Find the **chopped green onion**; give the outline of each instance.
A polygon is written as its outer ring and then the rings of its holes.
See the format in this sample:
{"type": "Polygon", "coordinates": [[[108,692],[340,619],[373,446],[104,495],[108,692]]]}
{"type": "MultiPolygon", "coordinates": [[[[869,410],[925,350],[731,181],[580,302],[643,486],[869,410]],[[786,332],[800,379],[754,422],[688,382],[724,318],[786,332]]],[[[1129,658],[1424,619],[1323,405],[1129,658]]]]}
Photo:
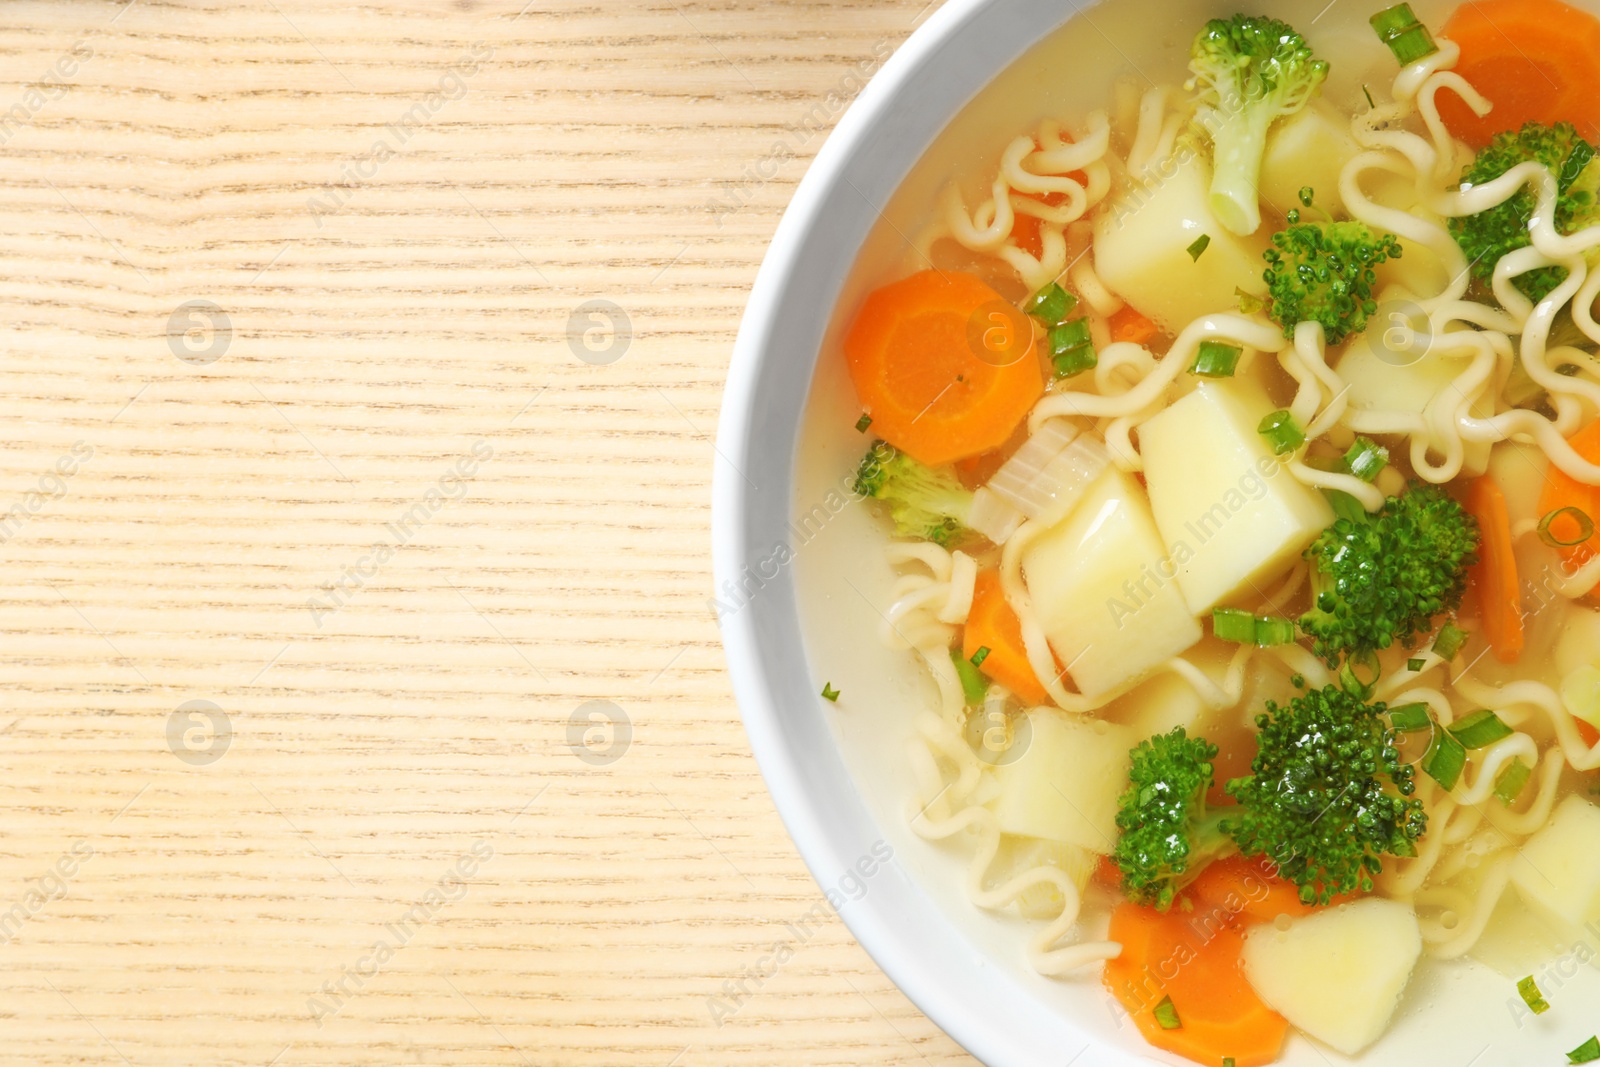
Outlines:
{"type": "Polygon", "coordinates": [[[1222,1061],[1222,1067],[1236,1067],[1236,1059],[1232,1057],[1224,1057],[1222,1061]]]}
{"type": "Polygon", "coordinates": [[[1466,749],[1473,750],[1483,748],[1512,735],[1514,731],[1493,710],[1481,709],[1448,726],[1449,731],[1457,738],[1466,749]]]}
{"type": "Polygon", "coordinates": [[[1514,758],[1503,769],[1495,780],[1494,794],[1508,807],[1516,800],[1531,775],[1531,767],[1519,758],[1514,758]]]}
{"type": "Polygon", "coordinates": [[[1426,660],[1421,658],[1412,658],[1407,660],[1407,669],[1413,673],[1418,673],[1424,670],[1426,666],[1426,660]]]}
{"type": "Polygon", "coordinates": [[[1063,289],[1059,284],[1052,282],[1031,296],[1024,304],[1023,309],[1025,313],[1042,321],[1045,326],[1056,326],[1066,321],[1068,315],[1075,309],[1078,302],[1076,297],[1063,289]]]}
{"type": "Polygon", "coordinates": [[[1236,287],[1236,295],[1238,299],[1238,305],[1240,312],[1247,315],[1259,312],[1264,308],[1265,302],[1262,298],[1248,293],[1241,288],[1236,287]]]}
{"type": "Polygon", "coordinates": [[[1304,689],[1306,686],[1306,680],[1303,674],[1296,672],[1290,676],[1291,685],[1297,689],[1304,689]]]}
{"type": "Polygon", "coordinates": [[[1281,456],[1295,452],[1305,441],[1305,434],[1289,410],[1277,410],[1263,418],[1258,425],[1258,431],[1266,440],[1275,455],[1281,456]]]}
{"type": "Polygon", "coordinates": [[[1468,637],[1466,632],[1455,626],[1453,622],[1447,622],[1441,628],[1434,641],[1432,651],[1448,662],[1454,659],[1465,643],[1468,637]]]}
{"type": "Polygon", "coordinates": [[[1153,1010],[1153,1015],[1161,1027],[1168,1030],[1179,1029],[1182,1025],[1176,1009],[1170,996],[1166,996],[1153,1010]]]}
{"type": "Polygon", "coordinates": [[[1577,1064],[1591,1062],[1600,1058],[1600,1037],[1591,1036],[1588,1040],[1577,1048],[1567,1053],[1570,1063],[1577,1064]]]}
{"type": "Polygon", "coordinates": [[[1390,722],[1394,730],[1405,733],[1416,732],[1429,728],[1432,722],[1429,712],[1429,707],[1426,703],[1418,702],[1389,709],[1390,722]]]}
{"type": "Polygon", "coordinates": [[[1259,647],[1272,647],[1291,643],[1296,639],[1295,624],[1289,619],[1278,617],[1257,617],[1255,621],[1255,644],[1259,647]]]}
{"type": "Polygon", "coordinates": [[[1365,97],[1370,108],[1375,108],[1375,103],[1371,95],[1370,90],[1364,83],[1362,89],[1365,97]]]}
{"type": "Polygon", "coordinates": [[[1529,975],[1518,981],[1517,986],[1518,991],[1523,1000],[1535,1015],[1542,1014],[1550,1009],[1550,1005],[1542,996],[1533,976],[1529,975]]]}
{"type": "Polygon", "coordinates": [[[970,706],[981,703],[984,699],[988,688],[986,680],[976,667],[964,657],[958,650],[952,649],[950,654],[963,691],[966,704],[970,706]]]}
{"type": "Polygon", "coordinates": [[[1097,353],[1091,345],[1084,344],[1063,351],[1053,352],[1052,357],[1055,377],[1059,379],[1070,377],[1096,367],[1098,363],[1097,353]]]}
{"type": "Polygon", "coordinates": [[[1447,791],[1452,790],[1461,776],[1466,760],[1466,748],[1449,730],[1434,731],[1431,744],[1422,761],[1422,769],[1432,777],[1447,791]]]}
{"type": "Polygon", "coordinates": [[[1241,644],[1254,644],[1256,631],[1256,620],[1254,615],[1244,610],[1232,608],[1215,608],[1213,614],[1213,632],[1218,639],[1241,644]]]}
{"type": "Polygon", "coordinates": [[[1591,518],[1579,508],[1574,506],[1568,506],[1553,511],[1543,517],[1538,526],[1537,531],[1541,540],[1552,547],[1561,548],[1579,545],[1587,541],[1594,535],[1595,527],[1591,518]],[[1554,523],[1564,516],[1568,517],[1577,527],[1576,533],[1569,537],[1558,536],[1553,530],[1554,523]]]}
{"type": "Polygon", "coordinates": [[[820,695],[825,699],[831,702],[837,702],[840,695],[840,691],[832,687],[830,682],[826,682],[820,695]]]}
{"type": "Polygon", "coordinates": [[[1361,437],[1356,440],[1344,457],[1345,464],[1351,474],[1371,484],[1388,462],[1388,450],[1367,438],[1361,437]]]}
{"type": "Polygon", "coordinates": [[[1203,234],[1188,246],[1186,250],[1193,261],[1197,261],[1209,245],[1211,238],[1208,234],[1203,234]]]}
{"type": "Polygon", "coordinates": [[[1373,15],[1369,21],[1378,36],[1390,49],[1401,66],[1406,66],[1435,53],[1438,49],[1428,29],[1417,20],[1408,3],[1401,3],[1373,15]]]}
{"type": "Polygon", "coordinates": [[[858,433],[864,433],[870,426],[873,420],[870,414],[863,413],[855,425],[855,428],[858,433]]]}
{"type": "Polygon", "coordinates": [[[970,658],[970,663],[975,667],[980,667],[990,654],[991,650],[986,646],[980,646],[970,658]]]}
{"type": "Polygon", "coordinates": [[[1243,351],[1240,347],[1216,341],[1202,341],[1198,353],[1189,371],[1196,376],[1211,378],[1225,378],[1232,377],[1243,351]]]}

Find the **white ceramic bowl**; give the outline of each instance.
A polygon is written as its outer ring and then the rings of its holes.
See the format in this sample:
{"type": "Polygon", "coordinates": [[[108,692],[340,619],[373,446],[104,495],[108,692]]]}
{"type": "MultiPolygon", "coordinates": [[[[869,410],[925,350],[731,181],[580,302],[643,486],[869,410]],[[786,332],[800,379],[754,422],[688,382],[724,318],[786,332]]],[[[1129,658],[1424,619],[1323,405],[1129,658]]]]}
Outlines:
{"type": "MultiPolygon", "coordinates": [[[[876,550],[885,536],[861,506],[840,504],[865,440],[851,428],[859,411],[837,352],[837,334],[865,290],[915,266],[904,238],[928,212],[938,186],[962,170],[990,167],[1004,143],[1048,114],[1070,121],[1108,103],[1112,77],[1131,66],[1149,79],[1181,83],[1188,43],[1204,18],[1232,13],[1235,5],[1194,0],[950,0],[893,55],[841,120],[795,194],[758,276],[734,352],[720,424],[713,513],[716,599],[734,687],[751,743],[781,815],[815,877],[861,944],[924,1012],[990,1067],[1184,1062],[1149,1049],[1116,1010],[1094,973],[1067,981],[1042,979],[1027,968],[1023,945],[1033,925],[971,906],[961,886],[963,852],[923,843],[909,831],[905,813],[911,790],[904,748],[912,712],[932,699],[910,656],[883,651],[875,634],[892,576],[876,550]],[[818,698],[825,681],[842,690],[837,706],[818,698]]],[[[1412,982],[1394,1028],[1360,1063],[1461,1065],[1521,1062],[1531,1052],[1553,1063],[1600,1025],[1600,1019],[1571,1018],[1557,1029],[1523,1028],[1506,1004],[1515,989],[1487,968],[1461,964],[1412,982]]],[[[1311,28],[1319,2],[1260,4],[1296,23],[1317,45],[1337,37],[1372,60],[1371,69],[1336,68],[1326,91],[1351,108],[1363,80],[1382,83],[1394,65],[1364,22],[1380,0],[1330,5],[1311,28]]],[[[1344,1059],[1296,1036],[1281,1061],[1290,1067],[1316,1067],[1344,1059]]],[[[1451,5],[1421,0],[1413,8],[1437,26],[1451,5]]]]}

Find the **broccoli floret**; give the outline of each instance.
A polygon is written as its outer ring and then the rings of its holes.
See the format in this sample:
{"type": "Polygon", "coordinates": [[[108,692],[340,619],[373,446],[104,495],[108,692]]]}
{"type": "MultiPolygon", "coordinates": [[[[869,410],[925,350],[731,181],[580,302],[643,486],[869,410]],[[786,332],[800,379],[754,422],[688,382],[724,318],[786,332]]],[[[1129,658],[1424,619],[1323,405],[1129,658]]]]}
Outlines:
{"type": "Polygon", "coordinates": [[[1328,63],[1316,59],[1304,39],[1289,25],[1271,18],[1235,14],[1231,19],[1214,19],[1207,22],[1192,44],[1189,68],[1194,76],[1188,87],[1199,89],[1200,121],[1209,130],[1213,144],[1214,170],[1210,193],[1211,208],[1225,227],[1239,235],[1254,233],[1260,224],[1258,184],[1267,133],[1273,121],[1301,110],[1327,77],[1328,63]]]}
{"type": "Polygon", "coordinates": [[[1401,246],[1393,234],[1376,235],[1363,223],[1353,221],[1331,222],[1302,222],[1298,211],[1289,212],[1290,227],[1273,235],[1272,246],[1263,253],[1268,265],[1263,276],[1271,298],[1268,315],[1282,327],[1285,337],[1292,337],[1297,323],[1309,321],[1323,325],[1327,344],[1337,344],[1365,329],[1368,316],[1377,310],[1372,291],[1377,277],[1372,267],[1401,256],[1401,246]]]}
{"type": "Polygon", "coordinates": [[[1116,822],[1121,833],[1113,854],[1122,875],[1124,892],[1131,901],[1168,910],[1176,893],[1208,863],[1235,850],[1232,841],[1221,830],[1222,812],[1207,812],[1206,794],[1213,780],[1213,763],[1218,748],[1201,738],[1188,738],[1182,726],[1140,742],[1131,752],[1130,785],[1121,798],[1116,822]]]}
{"type": "Polygon", "coordinates": [[[1252,762],[1252,775],[1228,781],[1226,791],[1240,802],[1239,812],[1223,823],[1246,855],[1264,854],[1278,866],[1280,875],[1300,887],[1300,898],[1307,903],[1327,903],[1332,896],[1372,888],[1372,874],[1381,870],[1381,856],[1415,856],[1414,843],[1426,828],[1427,817],[1420,801],[1414,798],[1413,768],[1401,761],[1382,715],[1387,709],[1382,703],[1368,705],[1334,685],[1302,694],[1283,707],[1269,701],[1266,712],[1256,717],[1258,751],[1252,762]]]}
{"type": "Polygon", "coordinates": [[[1476,520],[1440,487],[1414,482],[1402,496],[1389,498],[1381,510],[1368,516],[1341,516],[1303,553],[1311,563],[1312,609],[1300,619],[1301,629],[1313,638],[1313,650],[1334,668],[1342,656],[1367,656],[1398,641],[1410,648],[1416,637],[1429,631],[1434,617],[1458,609],[1466,585],[1466,570],[1477,561],[1480,533],[1476,520]]]}
{"type": "Polygon", "coordinates": [[[922,538],[944,546],[962,540],[968,532],[965,523],[972,504],[973,495],[949,468],[930,468],[880,440],[869,449],[857,469],[854,488],[858,495],[880,500],[887,504],[897,536],[922,538]]]}
{"type": "MultiPolygon", "coordinates": [[[[1488,183],[1523,162],[1537,162],[1550,170],[1557,180],[1558,192],[1554,223],[1558,233],[1570,234],[1600,221],[1600,168],[1594,148],[1566,121],[1547,126],[1531,121],[1519,130],[1499,133],[1481,150],[1461,175],[1460,189],[1488,183]]],[[[1536,196],[1525,186],[1509,199],[1482,213],[1449,219],[1449,229],[1470,262],[1473,275],[1481,281],[1491,281],[1496,263],[1506,254],[1530,245],[1529,222],[1536,210],[1536,196]]],[[[1539,302],[1565,280],[1566,268],[1551,266],[1520,274],[1513,283],[1528,299],[1539,302]]]]}

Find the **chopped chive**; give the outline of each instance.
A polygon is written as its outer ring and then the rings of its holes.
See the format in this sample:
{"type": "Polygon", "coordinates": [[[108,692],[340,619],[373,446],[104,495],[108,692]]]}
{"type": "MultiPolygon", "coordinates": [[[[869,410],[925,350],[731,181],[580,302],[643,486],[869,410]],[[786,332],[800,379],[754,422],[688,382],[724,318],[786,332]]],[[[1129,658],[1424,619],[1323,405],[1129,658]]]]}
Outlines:
{"type": "Polygon", "coordinates": [[[1062,288],[1059,284],[1052,282],[1028,298],[1023,307],[1025,313],[1042,321],[1045,326],[1055,326],[1064,322],[1077,305],[1077,298],[1062,288]]]}
{"type": "Polygon", "coordinates": [[[1295,624],[1289,619],[1278,617],[1256,617],[1255,622],[1255,644],[1259,647],[1272,647],[1292,643],[1295,639],[1295,624]]]}
{"type": "Polygon", "coordinates": [[[1211,239],[1208,234],[1203,234],[1188,246],[1186,250],[1193,261],[1197,261],[1209,245],[1211,239]]]}
{"type": "Polygon", "coordinates": [[[1533,976],[1529,975],[1518,981],[1517,988],[1520,995],[1529,1008],[1537,1015],[1542,1014],[1550,1009],[1550,1005],[1542,996],[1533,976]]]}
{"type": "Polygon", "coordinates": [[[840,695],[840,691],[832,687],[830,682],[826,682],[820,695],[826,700],[836,703],[840,695]]]}
{"type": "Polygon", "coordinates": [[[1428,29],[1417,20],[1408,3],[1401,3],[1377,13],[1368,20],[1379,37],[1390,49],[1401,66],[1405,66],[1435,53],[1438,49],[1428,29]]]}
{"type": "Polygon", "coordinates": [[[1292,453],[1305,443],[1305,434],[1289,410],[1277,410],[1265,417],[1258,425],[1258,431],[1265,439],[1275,454],[1280,456],[1292,453]]]}
{"type": "Polygon", "coordinates": [[[873,420],[870,414],[863,413],[856,423],[855,428],[858,433],[864,433],[870,426],[873,420]]]}
{"type": "Polygon", "coordinates": [[[1290,680],[1292,686],[1297,689],[1304,689],[1306,686],[1306,680],[1303,674],[1297,672],[1291,675],[1290,680]]]}
{"type": "Polygon", "coordinates": [[[1350,473],[1363,481],[1371,483],[1388,463],[1388,453],[1387,449],[1364,437],[1359,437],[1344,456],[1344,462],[1350,473]]]}
{"type": "Polygon", "coordinates": [[[1531,776],[1531,767],[1519,758],[1514,758],[1502,770],[1495,780],[1494,794],[1508,807],[1515,801],[1531,776]]]}
{"type": "Polygon", "coordinates": [[[1422,761],[1422,769],[1432,777],[1447,791],[1452,790],[1458,781],[1465,766],[1466,750],[1460,741],[1448,729],[1433,732],[1432,742],[1422,761]]]}
{"type": "Polygon", "coordinates": [[[1576,1064],[1591,1062],[1600,1058],[1600,1037],[1591,1036],[1588,1040],[1577,1048],[1568,1053],[1569,1063],[1576,1064]]]}
{"type": "Polygon", "coordinates": [[[1055,377],[1058,379],[1070,377],[1096,367],[1098,363],[1097,354],[1091,345],[1084,344],[1064,351],[1053,353],[1052,358],[1055,377]]]}
{"type": "Polygon", "coordinates": [[[1394,730],[1405,733],[1416,732],[1430,727],[1432,721],[1427,703],[1418,702],[1389,709],[1390,722],[1394,730]]]}
{"type": "Polygon", "coordinates": [[[1243,350],[1239,347],[1216,341],[1202,341],[1197,356],[1189,369],[1190,373],[1200,377],[1213,378],[1232,377],[1243,350]]]}
{"type": "Polygon", "coordinates": [[[1363,83],[1362,90],[1370,108],[1375,108],[1375,103],[1367,86],[1363,83]]]}
{"type": "Polygon", "coordinates": [[[990,654],[991,650],[986,646],[980,646],[970,658],[970,663],[975,667],[980,667],[990,654]]]}
{"type": "Polygon", "coordinates": [[[1180,1029],[1182,1025],[1176,1009],[1170,996],[1166,996],[1153,1010],[1153,1015],[1160,1026],[1166,1030],[1180,1029]]]}
{"type": "Polygon", "coordinates": [[[1232,1057],[1224,1057],[1222,1061],[1222,1067],[1236,1067],[1236,1060],[1232,1057]]]}
{"type": "Polygon", "coordinates": [[[1473,750],[1483,748],[1512,735],[1514,731],[1493,710],[1481,709],[1452,724],[1448,728],[1466,749],[1473,750]]]}
{"type": "Polygon", "coordinates": [[[1426,660],[1421,658],[1412,658],[1407,660],[1407,669],[1414,673],[1419,673],[1425,669],[1426,665],[1426,660]]]}
{"type": "Polygon", "coordinates": [[[1448,662],[1453,660],[1467,640],[1468,634],[1450,622],[1446,622],[1437,635],[1432,646],[1432,651],[1448,662]]]}
{"type": "Polygon", "coordinates": [[[1264,299],[1246,292],[1241,288],[1236,288],[1236,295],[1238,299],[1238,306],[1241,313],[1246,315],[1258,313],[1265,307],[1264,299]]]}
{"type": "Polygon", "coordinates": [[[1567,506],[1550,512],[1542,518],[1537,529],[1540,539],[1552,547],[1560,548],[1571,547],[1582,544],[1590,539],[1595,531],[1594,522],[1584,511],[1575,506],[1567,506]],[[1554,531],[1554,524],[1564,516],[1576,525],[1576,531],[1568,536],[1561,536],[1554,531]]]}
{"type": "Polygon", "coordinates": [[[988,686],[983,676],[976,667],[964,657],[958,650],[952,649],[950,654],[963,691],[965,701],[968,706],[979,704],[984,700],[988,686]]]}
{"type": "Polygon", "coordinates": [[[1241,609],[1229,608],[1215,608],[1213,614],[1213,633],[1218,639],[1241,644],[1254,644],[1256,632],[1256,620],[1254,615],[1241,609]]]}

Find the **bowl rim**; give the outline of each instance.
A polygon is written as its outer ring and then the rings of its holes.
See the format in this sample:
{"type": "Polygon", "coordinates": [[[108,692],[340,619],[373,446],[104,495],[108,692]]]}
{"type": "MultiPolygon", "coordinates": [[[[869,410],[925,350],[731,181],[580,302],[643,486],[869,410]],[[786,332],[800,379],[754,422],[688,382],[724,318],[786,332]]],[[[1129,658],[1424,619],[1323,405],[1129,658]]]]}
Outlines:
{"type": "MultiPolygon", "coordinates": [[[[1094,0],[948,0],[898,47],[845,111],[812,162],[780,220],[751,291],[732,354],[718,423],[712,492],[713,592],[736,586],[755,555],[745,519],[752,506],[777,500],[792,510],[799,414],[804,405],[795,405],[794,439],[785,443],[786,467],[778,484],[757,492],[736,461],[751,455],[756,437],[785,429],[759,416],[758,394],[764,377],[773,373],[775,320],[803,266],[805,236],[824,223],[823,210],[844,185],[863,201],[867,196],[846,174],[853,161],[883,133],[885,122],[906,122],[905,93],[943,61],[941,50],[966,31],[989,34],[997,11],[1010,13],[999,41],[948,92],[962,95],[950,110],[922,120],[929,126],[919,145],[902,142],[892,151],[907,151],[889,188],[896,189],[916,162],[960,110],[1011,63],[1094,0]]],[[[867,906],[836,909],[849,930],[882,970],[919,1009],[976,1058],[993,1067],[1027,1064],[1087,1042],[1079,1055],[1098,1044],[1068,1018],[1020,1010],[1023,1005],[1002,995],[1020,988],[970,954],[964,962],[970,973],[955,976],[915,963],[930,950],[867,906]]],[[[837,808],[825,808],[808,788],[799,754],[785,743],[773,667],[764,657],[762,612],[795,609],[791,592],[759,607],[723,615],[715,606],[733,690],[753,753],[781,819],[817,883],[825,888],[839,864],[837,808]]],[[[837,281],[841,287],[870,226],[855,234],[835,235],[831,256],[843,258],[837,281]]],[[[1097,1050],[1127,1064],[1137,1061],[1099,1043],[1097,1050]]],[[[820,354],[818,345],[804,371],[808,383],[820,354]]],[[[792,566],[777,579],[792,591],[792,566]]],[[[854,798],[864,818],[871,819],[859,797],[854,798]]]]}

